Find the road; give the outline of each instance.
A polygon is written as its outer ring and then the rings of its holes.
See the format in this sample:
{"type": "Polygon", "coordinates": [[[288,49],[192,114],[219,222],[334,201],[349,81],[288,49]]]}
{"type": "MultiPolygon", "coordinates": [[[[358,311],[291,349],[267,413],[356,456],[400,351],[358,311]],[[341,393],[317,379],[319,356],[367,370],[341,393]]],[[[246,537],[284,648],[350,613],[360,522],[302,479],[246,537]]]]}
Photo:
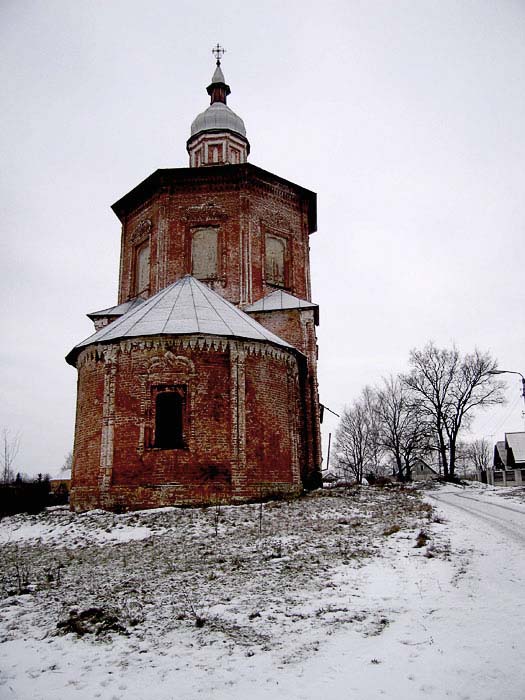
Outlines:
{"type": "Polygon", "coordinates": [[[511,540],[525,547],[525,505],[503,502],[502,498],[492,501],[490,495],[474,495],[469,491],[463,491],[456,487],[456,490],[443,489],[439,492],[433,492],[429,494],[430,498],[435,501],[441,506],[450,506],[475,518],[472,522],[478,521],[482,523],[488,533],[493,531],[493,537],[503,535],[507,541],[511,540]]]}

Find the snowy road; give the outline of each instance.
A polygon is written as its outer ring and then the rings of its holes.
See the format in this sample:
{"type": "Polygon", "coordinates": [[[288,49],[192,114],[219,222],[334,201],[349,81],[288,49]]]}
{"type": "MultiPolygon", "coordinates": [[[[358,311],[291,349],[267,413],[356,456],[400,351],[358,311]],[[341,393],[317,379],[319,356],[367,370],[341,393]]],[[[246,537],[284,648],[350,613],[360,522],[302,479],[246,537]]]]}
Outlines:
{"type": "Polygon", "coordinates": [[[500,498],[496,503],[486,496],[480,495],[472,495],[468,492],[452,491],[445,490],[437,494],[432,494],[431,498],[441,506],[448,505],[472,515],[476,519],[481,520],[488,531],[495,530],[493,537],[501,535],[525,547],[525,506],[517,504],[502,503],[500,498]]]}

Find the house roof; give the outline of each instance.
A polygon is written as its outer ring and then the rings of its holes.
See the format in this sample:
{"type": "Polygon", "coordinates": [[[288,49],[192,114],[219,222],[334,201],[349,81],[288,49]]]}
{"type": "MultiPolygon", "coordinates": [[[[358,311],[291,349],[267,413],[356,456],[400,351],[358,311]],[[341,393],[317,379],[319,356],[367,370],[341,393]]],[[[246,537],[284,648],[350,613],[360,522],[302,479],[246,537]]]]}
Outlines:
{"type": "Polygon", "coordinates": [[[511,433],[505,433],[505,441],[509,449],[511,449],[514,458],[514,462],[517,463],[525,462],[525,432],[515,432],[511,433]]]}
{"type": "Polygon", "coordinates": [[[194,277],[188,275],[154,295],[141,304],[130,309],[119,318],[98,331],[74,347],[66,357],[68,363],[74,365],[78,354],[87,346],[98,343],[110,343],[118,340],[143,336],[172,335],[210,335],[226,337],[234,337],[271,343],[278,346],[294,349],[290,344],[268,330],[252,318],[194,277]]]}
{"type": "Polygon", "coordinates": [[[496,467],[496,455],[500,461],[502,466],[507,466],[507,458],[506,441],[498,441],[495,446],[494,463],[496,467]]]}

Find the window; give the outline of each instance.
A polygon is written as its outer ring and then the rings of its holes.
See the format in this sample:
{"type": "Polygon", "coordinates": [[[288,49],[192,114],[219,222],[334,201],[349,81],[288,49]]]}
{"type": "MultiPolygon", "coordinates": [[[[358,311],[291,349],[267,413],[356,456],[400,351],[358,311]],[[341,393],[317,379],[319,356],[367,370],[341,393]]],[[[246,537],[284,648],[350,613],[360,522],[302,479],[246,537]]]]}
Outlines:
{"type": "Polygon", "coordinates": [[[182,386],[158,389],[155,398],[155,432],[154,447],[161,449],[180,449],[186,447],[184,439],[184,430],[186,402],[186,388],[182,386]]]}
{"type": "Polygon", "coordinates": [[[523,468],[521,471],[521,478],[522,482],[525,482],[525,471],[523,468]]]}
{"type": "Polygon", "coordinates": [[[494,482],[502,482],[503,480],[503,472],[501,471],[494,471],[494,482]]]}
{"type": "Polygon", "coordinates": [[[286,240],[280,237],[270,235],[266,235],[266,259],[265,264],[266,282],[278,286],[286,287],[286,240]]]}
{"type": "Polygon", "coordinates": [[[199,279],[212,279],[217,277],[218,269],[218,230],[214,228],[203,228],[195,231],[192,238],[191,263],[192,275],[199,279]]]}
{"type": "Polygon", "coordinates": [[[138,294],[149,289],[150,265],[150,250],[149,241],[146,241],[136,248],[135,255],[135,293],[138,294]]]}
{"type": "Polygon", "coordinates": [[[505,474],[506,476],[506,480],[509,481],[515,481],[515,474],[514,470],[506,470],[505,474]]]}

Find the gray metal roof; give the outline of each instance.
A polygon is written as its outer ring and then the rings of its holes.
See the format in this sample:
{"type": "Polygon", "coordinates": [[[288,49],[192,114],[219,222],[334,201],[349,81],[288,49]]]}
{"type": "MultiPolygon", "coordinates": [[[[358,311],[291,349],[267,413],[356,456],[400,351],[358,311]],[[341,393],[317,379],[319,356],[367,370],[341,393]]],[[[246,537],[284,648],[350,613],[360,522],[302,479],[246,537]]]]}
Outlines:
{"type": "Polygon", "coordinates": [[[121,316],[125,313],[135,308],[144,302],[143,298],[137,297],[136,298],[115,306],[102,310],[89,313],[87,315],[90,319],[94,319],[98,317],[121,316]]]}
{"type": "Polygon", "coordinates": [[[92,344],[113,342],[121,339],[145,336],[168,335],[189,335],[193,334],[240,338],[265,342],[288,348],[294,347],[268,330],[263,326],[201,282],[188,275],[162,290],[75,346],[65,359],[73,365],[77,356],[82,349],[92,344]]]}
{"type": "Polygon", "coordinates": [[[278,289],[243,309],[247,312],[252,311],[258,311],[279,310],[301,308],[314,308],[318,306],[311,302],[299,298],[283,290],[278,289]]]}
{"type": "Polygon", "coordinates": [[[260,312],[277,310],[300,309],[314,309],[315,313],[315,322],[318,323],[318,305],[310,301],[301,299],[283,290],[278,289],[248,306],[243,310],[248,313],[253,312],[260,312]]]}
{"type": "Polygon", "coordinates": [[[231,110],[228,106],[221,102],[214,102],[203,112],[196,117],[191,126],[191,137],[201,132],[211,130],[225,130],[237,133],[246,138],[246,130],[243,120],[231,110]]]}
{"type": "Polygon", "coordinates": [[[525,432],[514,432],[512,433],[505,433],[505,440],[507,445],[512,451],[515,463],[520,463],[525,462],[525,432]]]}

